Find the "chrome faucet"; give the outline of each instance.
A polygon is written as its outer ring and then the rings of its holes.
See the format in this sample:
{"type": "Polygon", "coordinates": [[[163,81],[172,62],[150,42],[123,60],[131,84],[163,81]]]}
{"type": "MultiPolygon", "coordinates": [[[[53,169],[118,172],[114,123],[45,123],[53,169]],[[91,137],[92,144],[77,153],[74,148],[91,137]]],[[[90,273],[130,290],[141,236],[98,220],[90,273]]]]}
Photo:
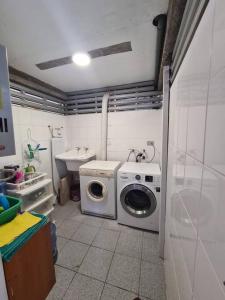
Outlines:
{"type": "Polygon", "coordinates": [[[90,149],[88,147],[84,147],[85,152],[88,153],[86,152],[90,149]]]}
{"type": "Polygon", "coordinates": [[[79,152],[81,148],[79,147],[75,147],[75,149],[79,152]]]}

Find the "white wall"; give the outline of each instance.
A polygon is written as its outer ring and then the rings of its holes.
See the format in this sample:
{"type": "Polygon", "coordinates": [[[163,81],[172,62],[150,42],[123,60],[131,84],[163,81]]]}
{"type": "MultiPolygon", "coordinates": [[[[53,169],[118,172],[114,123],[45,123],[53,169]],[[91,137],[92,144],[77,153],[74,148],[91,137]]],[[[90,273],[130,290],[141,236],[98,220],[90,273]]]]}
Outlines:
{"type": "Polygon", "coordinates": [[[225,183],[225,136],[224,132],[225,124],[225,44],[224,40],[225,32],[225,0],[210,0],[190,47],[171,89],[170,108],[170,124],[168,174],[167,199],[165,263],[166,269],[167,290],[168,300],[220,300],[225,299],[225,287],[223,283],[225,279],[225,183]]]}
{"type": "MultiPolygon", "coordinates": [[[[24,164],[23,153],[23,145],[26,145],[27,135],[27,129],[30,128],[32,133],[32,138],[34,139],[44,147],[47,147],[47,151],[40,152],[41,164],[33,163],[39,171],[47,172],[51,177],[51,162],[50,143],[51,137],[48,126],[49,125],[56,127],[63,126],[63,135],[65,136],[66,148],[73,148],[77,146],[83,147],[86,146],[97,152],[97,159],[99,157],[101,146],[101,114],[91,114],[67,116],[62,116],[52,113],[35,110],[36,109],[25,108],[13,105],[12,107],[13,115],[15,137],[16,149],[16,155],[0,158],[0,168],[7,164],[24,164]]],[[[160,158],[161,146],[162,116],[162,110],[141,110],[139,111],[117,112],[109,113],[108,120],[108,160],[115,160],[126,161],[130,148],[140,149],[139,150],[145,149],[150,159],[152,155],[152,148],[146,145],[147,140],[154,140],[158,151],[154,160],[155,162],[159,162],[160,158]]],[[[130,160],[134,160],[133,155],[130,160]]]]}
{"type": "Polygon", "coordinates": [[[47,147],[47,151],[40,151],[41,164],[31,162],[36,166],[39,171],[47,172],[50,177],[51,175],[51,158],[50,143],[51,137],[48,125],[55,126],[63,126],[65,129],[65,117],[57,114],[46,112],[41,111],[33,109],[21,107],[13,105],[12,107],[13,115],[14,128],[16,148],[16,155],[0,158],[0,168],[7,164],[23,164],[23,144],[26,145],[27,135],[27,129],[30,128],[32,133],[32,138],[36,140],[43,147],[47,147]]]}
{"type": "MultiPolygon", "coordinates": [[[[108,113],[108,143],[107,156],[108,160],[115,160],[126,161],[129,151],[128,149],[133,148],[141,150],[146,149],[150,159],[152,155],[152,148],[146,145],[147,140],[151,140],[155,141],[156,146],[159,152],[161,152],[162,119],[162,110],[139,110],[137,111],[115,112],[108,113]]],[[[75,115],[66,117],[66,127],[67,139],[71,148],[78,146],[82,147],[86,146],[97,152],[97,158],[99,158],[101,146],[101,114],[86,114],[84,115],[75,115]]],[[[157,151],[155,161],[159,162],[160,156],[157,151]]],[[[131,157],[133,161],[133,156],[131,156],[131,157]]]]}

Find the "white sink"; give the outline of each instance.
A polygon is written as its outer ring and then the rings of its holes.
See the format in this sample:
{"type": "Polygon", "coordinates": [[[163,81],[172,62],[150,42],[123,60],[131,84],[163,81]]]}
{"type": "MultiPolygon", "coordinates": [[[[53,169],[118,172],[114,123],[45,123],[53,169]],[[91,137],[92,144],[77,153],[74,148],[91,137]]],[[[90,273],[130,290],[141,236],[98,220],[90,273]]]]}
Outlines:
{"type": "Polygon", "coordinates": [[[55,156],[55,159],[61,160],[65,162],[67,167],[67,170],[72,171],[79,171],[79,167],[83,164],[91,160],[95,159],[95,153],[90,151],[84,152],[76,150],[73,150],[59,154],[55,156]]]}

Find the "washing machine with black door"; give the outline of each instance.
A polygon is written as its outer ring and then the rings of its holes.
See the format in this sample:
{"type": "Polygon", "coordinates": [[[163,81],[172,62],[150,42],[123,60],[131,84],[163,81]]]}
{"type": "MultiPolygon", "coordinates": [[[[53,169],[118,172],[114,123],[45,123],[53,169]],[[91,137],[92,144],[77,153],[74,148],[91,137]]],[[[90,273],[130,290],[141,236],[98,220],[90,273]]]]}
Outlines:
{"type": "Polygon", "coordinates": [[[142,163],[128,162],[123,164],[118,171],[117,180],[117,203],[118,223],[119,223],[138,228],[155,231],[159,232],[159,224],[160,194],[161,173],[159,165],[154,163],[142,163]]]}

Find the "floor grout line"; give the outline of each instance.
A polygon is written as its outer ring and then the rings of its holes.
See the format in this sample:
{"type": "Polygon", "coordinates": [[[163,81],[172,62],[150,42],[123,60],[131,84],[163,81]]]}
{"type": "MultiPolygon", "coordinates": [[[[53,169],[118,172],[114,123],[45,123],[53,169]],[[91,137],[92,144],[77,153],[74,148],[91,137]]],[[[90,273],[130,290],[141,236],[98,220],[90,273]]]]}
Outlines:
{"type": "Polygon", "coordinates": [[[101,292],[101,294],[99,300],[101,300],[105,286],[106,286],[106,285],[105,281],[101,292]]]}
{"type": "Polygon", "coordinates": [[[92,244],[88,244],[80,241],[71,239],[66,239],[68,240],[61,250],[59,251],[61,252],[67,243],[70,241],[77,243],[79,243],[85,245],[89,247],[92,247],[103,250],[113,253],[114,251],[103,248],[100,247],[92,244]]]}
{"type": "Polygon", "coordinates": [[[62,297],[62,299],[63,299],[67,292],[69,288],[77,273],[75,271],[74,274],[69,284],[62,297]]]}
{"type": "Polygon", "coordinates": [[[116,242],[116,243],[113,253],[110,265],[109,266],[106,276],[104,284],[100,298],[101,300],[103,292],[105,287],[107,283],[107,280],[110,269],[113,261],[113,257],[114,258],[117,245],[121,232],[120,231],[116,242]]]}
{"type": "Polygon", "coordinates": [[[141,258],[140,267],[139,280],[138,295],[139,298],[140,296],[140,291],[141,277],[141,273],[142,263],[143,251],[143,247],[144,235],[142,231],[142,235],[141,248],[141,258]]]}

